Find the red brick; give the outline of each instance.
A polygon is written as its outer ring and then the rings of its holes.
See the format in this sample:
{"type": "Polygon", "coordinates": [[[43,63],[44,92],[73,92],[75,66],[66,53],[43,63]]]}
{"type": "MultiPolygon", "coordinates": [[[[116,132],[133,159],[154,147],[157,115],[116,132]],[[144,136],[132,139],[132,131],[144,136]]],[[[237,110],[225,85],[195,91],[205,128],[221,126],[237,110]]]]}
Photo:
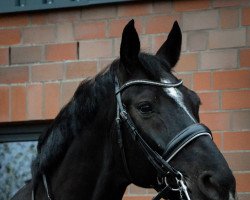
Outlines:
{"type": "Polygon", "coordinates": [[[215,72],[213,73],[214,85],[214,89],[231,89],[246,88],[250,88],[250,70],[242,70],[238,71],[234,70],[236,71],[221,71],[215,72]]]}
{"type": "Polygon", "coordinates": [[[117,11],[116,6],[109,5],[109,6],[102,7],[104,6],[99,6],[87,7],[83,8],[81,15],[82,20],[87,20],[100,19],[100,20],[104,19],[108,19],[115,18],[116,16],[117,11]]]}
{"type": "Polygon", "coordinates": [[[216,1],[213,1],[213,6],[216,7],[228,7],[237,6],[241,4],[242,0],[220,0],[216,1]]]}
{"type": "Polygon", "coordinates": [[[222,9],[220,12],[220,16],[221,16],[220,18],[221,28],[225,29],[229,28],[234,29],[232,28],[237,28],[239,25],[239,10],[237,9],[222,9]]]}
{"type": "Polygon", "coordinates": [[[242,152],[238,153],[224,153],[224,156],[228,163],[231,170],[236,171],[250,171],[250,152],[242,152]]]}
{"type": "Polygon", "coordinates": [[[248,8],[243,8],[242,11],[241,23],[242,25],[246,25],[246,26],[250,25],[250,7],[246,7],[248,8]]]}
{"type": "Polygon", "coordinates": [[[27,88],[27,107],[28,119],[32,120],[37,119],[42,119],[42,114],[43,96],[43,88],[42,84],[35,84],[31,85],[28,85],[27,88]]]}
{"type": "Polygon", "coordinates": [[[0,65],[8,65],[9,63],[9,48],[0,48],[0,65]]]}
{"type": "Polygon", "coordinates": [[[196,10],[207,9],[210,7],[210,3],[209,0],[201,0],[203,1],[191,0],[188,1],[184,0],[180,0],[178,1],[174,1],[173,4],[175,11],[180,12],[191,11],[196,10]]]}
{"type": "Polygon", "coordinates": [[[67,104],[73,96],[73,95],[75,92],[79,84],[79,82],[75,82],[75,81],[73,82],[63,82],[62,85],[61,103],[61,106],[63,106],[67,104]]]}
{"type": "Polygon", "coordinates": [[[43,50],[42,46],[24,46],[20,47],[12,47],[11,50],[11,64],[19,64],[30,63],[41,62],[43,59],[43,50]]]}
{"type": "Polygon", "coordinates": [[[124,200],[152,200],[152,196],[125,196],[121,199],[124,200]]]}
{"type": "Polygon", "coordinates": [[[232,130],[237,131],[246,130],[250,130],[250,125],[249,121],[250,117],[250,110],[243,110],[241,111],[233,112],[232,115],[232,123],[231,121],[232,130]]]}
{"type": "Polygon", "coordinates": [[[250,108],[250,90],[241,90],[239,91],[226,91],[222,93],[222,109],[239,109],[250,108]]]}
{"type": "MultiPolygon", "coordinates": [[[[122,33],[122,32],[125,26],[129,21],[129,19],[113,19],[115,20],[110,20],[109,23],[108,36],[111,37],[120,37],[121,39],[122,33]]],[[[142,33],[142,24],[141,20],[136,20],[135,23],[135,27],[139,35],[140,34],[142,33]]]]}
{"type": "Polygon", "coordinates": [[[241,50],[240,51],[240,66],[243,67],[250,67],[250,58],[249,60],[250,56],[250,49],[243,49],[241,50]]]}
{"type": "Polygon", "coordinates": [[[247,30],[247,45],[250,45],[250,27],[248,27],[247,30]]]}
{"type": "Polygon", "coordinates": [[[23,40],[24,43],[29,44],[36,44],[45,43],[54,42],[56,39],[56,33],[55,26],[38,26],[34,27],[24,28],[22,36],[23,40]]]}
{"type": "Polygon", "coordinates": [[[74,27],[75,36],[76,40],[95,39],[105,38],[106,24],[106,23],[102,21],[98,21],[96,22],[82,22],[74,25],[75,29],[74,27]]]}
{"type": "Polygon", "coordinates": [[[179,15],[173,16],[168,16],[162,15],[164,16],[155,16],[149,17],[146,21],[146,34],[163,33],[170,32],[171,29],[175,20],[179,21],[180,19],[179,15]]]}
{"type": "Polygon", "coordinates": [[[43,12],[37,12],[35,13],[31,13],[30,16],[31,24],[34,25],[43,25],[47,24],[47,14],[43,12]]]}
{"type": "Polygon", "coordinates": [[[218,19],[219,17],[218,10],[208,10],[200,12],[195,12],[183,13],[183,30],[187,31],[188,30],[194,30],[209,29],[213,29],[218,27],[218,19]]]}
{"type": "Polygon", "coordinates": [[[44,108],[43,115],[45,119],[51,119],[55,118],[58,113],[60,109],[60,84],[56,83],[46,83],[44,86],[44,108]]]}
{"type": "Polygon", "coordinates": [[[213,140],[217,147],[218,147],[221,151],[223,146],[222,141],[223,141],[222,138],[222,134],[217,132],[213,132],[212,135],[213,133],[213,140]]]}
{"type": "Polygon", "coordinates": [[[29,19],[27,14],[14,14],[16,15],[10,14],[6,14],[8,15],[1,15],[0,18],[0,27],[10,27],[21,26],[25,26],[29,24],[29,19]]]}
{"type": "Polygon", "coordinates": [[[238,195],[238,200],[249,200],[250,198],[250,194],[244,193],[238,193],[237,197],[238,195]]]}
{"type": "Polygon", "coordinates": [[[58,64],[52,63],[53,64],[48,64],[36,65],[31,67],[31,81],[33,82],[37,82],[53,80],[62,80],[63,78],[63,64],[59,63],[58,64]]]}
{"type": "MultiPolygon", "coordinates": [[[[140,35],[140,42],[141,48],[140,48],[142,52],[150,52],[151,48],[150,50],[151,43],[150,40],[150,36],[146,35],[142,35],[141,37],[140,35]]],[[[120,51],[115,51],[118,52],[120,51]]],[[[153,54],[155,53],[154,51],[153,54]]]]}
{"type": "Polygon", "coordinates": [[[47,15],[48,23],[53,23],[70,22],[75,22],[80,20],[81,10],[82,9],[75,8],[77,9],[63,10],[59,10],[55,11],[55,9],[53,12],[49,12],[47,15]]]}
{"type": "Polygon", "coordinates": [[[46,46],[45,49],[45,59],[48,61],[58,61],[69,60],[73,60],[77,59],[78,55],[77,54],[77,43],[66,43],[64,44],[51,44],[46,46]]]}
{"type": "Polygon", "coordinates": [[[205,50],[207,48],[208,36],[207,32],[204,32],[201,31],[197,32],[193,32],[188,34],[187,41],[187,47],[190,51],[194,51],[205,50]]]}
{"type": "Polygon", "coordinates": [[[216,112],[214,113],[200,113],[200,118],[202,123],[206,124],[212,131],[219,131],[226,130],[230,130],[230,127],[231,117],[230,113],[222,112],[216,112]]]}
{"type": "Polygon", "coordinates": [[[147,193],[145,188],[142,188],[135,185],[130,185],[129,192],[129,194],[134,194],[132,195],[138,194],[136,195],[145,194],[147,193]]]}
{"type": "Polygon", "coordinates": [[[152,13],[162,13],[166,14],[164,13],[168,13],[172,12],[172,7],[171,2],[167,1],[156,1],[158,2],[153,2],[152,13]]]}
{"type": "Polygon", "coordinates": [[[245,29],[242,29],[238,30],[218,30],[210,31],[209,34],[209,48],[212,49],[223,48],[238,47],[245,46],[246,44],[246,31],[245,29]]]}
{"type": "Polygon", "coordinates": [[[236,186],[237,186],[236,188],[237,192],[249,192],[250,190],[250,186],[249,182],[250,178],[250,173],[236,173],[235,175],[234,173],[236,180],[236,184],[237,182],[236,186]]]}
{"type": "Polygon", "coordinates": [[[167,38],[167,34],[162,34],[164,35],[152,35],[152,52],[155,53],[157,52],[162,45],[166,40],[167,38]]]}
{"type": "Polygon", "coordinates": [[[112,55],[112,40],[95,40],[91,41],[81,41],[80,44],[79,58],[82,59],[87,59],[102,58],[111,57],[112,55]]]}
{"type": "Polygon", "coordinates": [[[187,51],[187,34],[188,33],[184,32],[182,34],[182,40],[181,51],[184,52],[182,51],[187,51]]]}
{"type": "Polygon", "coordinates": [[[193,89],[193,78],[192,74],[188,73],[189,74],[183,74],[185,73],[181,74],[177,73],[178,74],[174,74],[180,79],[183,80],[183,84],[187,87],[191,89],[193,89]]]}
{"type": "Polygon", "coordinates": [[[224,135],[224,150],[232,151],[235,150],[250,150],[250,142],[249,144],[250,138],[250,132],[248,131],[249,132],[245,131],[247,132],[225,132],[224,135]]]}
{"type": "Polygon", "coordinates": [[[66,74],[66,79],[79,78],[85,78],[90,76],[94,76],[97,72],[97,63],[95,62],[88,61],[84,62],[75,62],[67,63],[66,74]]]}
{"type": "Polygon", "coordinates": [[[148,188],[147,190],[147,194],[149,194],[155,196],[156,196],[157,193],[156,190],[152,189],[153,188],[148,188]]]}
{"type": "Polygon", "coordinates": [[[9,100],[9,87],[5,86],[0,86],[0,106],[1,104],[0,109],[0,122],[10,121],[9,120],[9,107],[10,109],[9,100]]]}
{"type": "Polygon", "coordinates": [[[27,107],[26,100],[26,87],[24,86],[12,86],[11,89],[11,121],[22,121],[26,120],[26,105],[27,107]]]}
{"type": "Polygon", "coordinates": [[[19,29],[4,29],[0,30],[0,45],[10,45],[19,44],[21,40],[21,34],[19,29]]]}
{"type": "Polygon", "coordinates": [[[214,111],[219,109],[220,100],[219,97],[219,93],[217,92],[203,92],[198,94],[201,99],[202,104],[200,108],[201,111],[214,111]]]}
{"type": "Polygon", "coordinates": [[[218,51],[202,52],[201,57],[201,64],[200,68],[203,69],[207,70],[208,69],[230,69],[237,68],[237,50],[232,49],[228,50],[218,51]]]}
{"type": "Polygon", "coordinates": [[[98,63],[97,70],[97,72],[99,72],[106,69],[109,65],[110,67],[110,65],[113,61],[113,58],[110,58],[106,59],[100,59],[98,63]]]}
{"type": "Polygon", "coordinates": [[[198,57],[197,53],[188,53],[186,54],[182,54],[180,57],[180,59],[177,64],[175,68],[175,70],[179,72],[182,71],[193,71],[197,70],[198,61],[198,57]]]}
{"type": "Polygon", "coordinates": [[[125,17],[138,16],[147,15],[151,13],[152,11],[152,4],[150,3],[134,3],[132,4],[122,4],[118,6],[118,17],[122,17],[127,16],[125,17]]]}
{"type": "Polygon", "coordinates": [[[72,23],[59,23],[61,24],[57,24],[57,30],[56,28],[57,34],[57,41],[62,42],[70,41],[74,41],[74,38],[73,27],[72,23]]]}
{"type": "Polygon", "coordinates": [[[24,83],[29,81],[29,76],[28,67],[24,66],[20,66],[18,67],[4,67],[0,68],[0,83],[8,84],[13,83],[24,83]]]}
{"type": "Polygon", "coordinates": [[[196,90],[210,90],[212,88],[211,79],[211,73],[209,72],[199,72],[194,74],[194,78],[193,83],[194,81],[194,85],[193,89],[196,90]]]}

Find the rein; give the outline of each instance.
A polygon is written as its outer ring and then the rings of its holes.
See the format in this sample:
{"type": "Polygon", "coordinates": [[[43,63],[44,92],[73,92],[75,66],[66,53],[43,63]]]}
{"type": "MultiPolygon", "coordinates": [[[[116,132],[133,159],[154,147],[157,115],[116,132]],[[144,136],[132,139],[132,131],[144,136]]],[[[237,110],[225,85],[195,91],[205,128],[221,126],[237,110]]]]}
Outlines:
{"type": "Polygon", "coordinates": [[[158,186],[165,186],[152,200],[159,200],[163,197],[174,193],[178,193],[181,199],[191,200],[189,195],[187,186],[184,178],[181,172],[177,170],[169,164],[170,160],[189,143],[195,139],[202,136],[210,136],[212,140],[211,132],[205,125],[197,123],[191,125],[186,128],[177,134],[168,144],[166,149],[162,155],[160,155],[150,147],[140,134],[137,129],[130,116],[123,105],[121,98],[121,93],[126,89],[131,86],[138,85],[150,85],[154,86],[171,88],[180,86],[184,82],[180,81],[177,83],[167,83],[157,82],[146,80],[135,80],[127,82],[120,87],[117,77],[115,77],[115,91],[117,102],[117,114],[116,118],[118,137],[118,143],[121,150],[121,154],[125,170],[128,177],[131,181],[131,177],[127,163],[122,139],[121,122],[124,123],[130,134],[132,138],[138,145],[144,153],[147,158],[156,170],[158,174],[157,181],[158,179],[158,186]],[[177,189],[168,184],[167,179],[170,175],[176,180],[177,189]]]}

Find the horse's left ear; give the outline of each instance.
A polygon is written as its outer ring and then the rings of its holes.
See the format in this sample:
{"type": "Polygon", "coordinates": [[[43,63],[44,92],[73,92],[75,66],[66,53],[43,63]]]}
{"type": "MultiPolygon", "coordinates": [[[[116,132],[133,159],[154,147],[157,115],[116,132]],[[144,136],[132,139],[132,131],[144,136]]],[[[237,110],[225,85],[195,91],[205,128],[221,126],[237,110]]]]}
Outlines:
{"type": "Polygon", "coordinates": [[[169,63],[171,68],[173,68],[179,59],[180,54],[181,50],[182,36],[180,28],[177,21],[175,21],[171,30],[166,41],[163,44],[157,52],[156,55],[165,59],[169,63]]]}
{"type": "Polygon", "coordinates": [[[138,55],[140,51],[140,43],[138,34],[134,26],[134,20],[131,20],[125,27],[123,31],[120,49],[120,59],[122,63],[129,72],[130,70],[129,68],[133,67],[133,65],[137,64],[139,60],[138,55]]]}

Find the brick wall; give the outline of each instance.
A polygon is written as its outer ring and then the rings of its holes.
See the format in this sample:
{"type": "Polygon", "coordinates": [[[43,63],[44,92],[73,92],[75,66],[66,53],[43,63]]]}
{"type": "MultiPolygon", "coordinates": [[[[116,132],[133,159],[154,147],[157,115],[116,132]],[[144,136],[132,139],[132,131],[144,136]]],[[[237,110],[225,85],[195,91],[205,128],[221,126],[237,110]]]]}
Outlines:
{"type": "MultiPolygon", "coordinates": [[[[54,118],[62,106],[69,100],[80,81],[85,78],[94,75],[119,55],[119,49],[121,32],[125,24],[133,17],[136,22],[136,27],[141,37],[142,49],[147,52],[155,52],[166,38],[174,20],[179,20],[183,33],[182,55],[176,70],[176,75],[183,79],[185,84],[199,94],[203,102],[200,113],[201,121],[206,124],[213,130],[216,143],[225,156],[235,174],[237,181],[237,188],[240,200],[250,200],[250,76],[250,0],[180,0],[171,2],[164,1],[154,2],[112,5],[56,11],[4,15],[0,15],[0,122],[17,121],[54,118]]],[[[125,200],[150,199],[154,192],[150,189],[142,189],[131,185],[127,190],[125,200]]]]}

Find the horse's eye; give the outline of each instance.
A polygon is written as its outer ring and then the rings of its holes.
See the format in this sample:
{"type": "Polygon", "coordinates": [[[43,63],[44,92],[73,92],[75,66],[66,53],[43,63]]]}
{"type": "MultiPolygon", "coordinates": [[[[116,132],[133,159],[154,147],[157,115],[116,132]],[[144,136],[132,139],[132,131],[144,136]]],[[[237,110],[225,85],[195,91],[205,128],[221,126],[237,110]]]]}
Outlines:
{"type": "Polygon", "coordinates": [[[148,102],[142,102],[144,103],[140,103],[137,108],[142,114],[149,114],[153,112],[153,110],[152,105],[148,102]]]}

